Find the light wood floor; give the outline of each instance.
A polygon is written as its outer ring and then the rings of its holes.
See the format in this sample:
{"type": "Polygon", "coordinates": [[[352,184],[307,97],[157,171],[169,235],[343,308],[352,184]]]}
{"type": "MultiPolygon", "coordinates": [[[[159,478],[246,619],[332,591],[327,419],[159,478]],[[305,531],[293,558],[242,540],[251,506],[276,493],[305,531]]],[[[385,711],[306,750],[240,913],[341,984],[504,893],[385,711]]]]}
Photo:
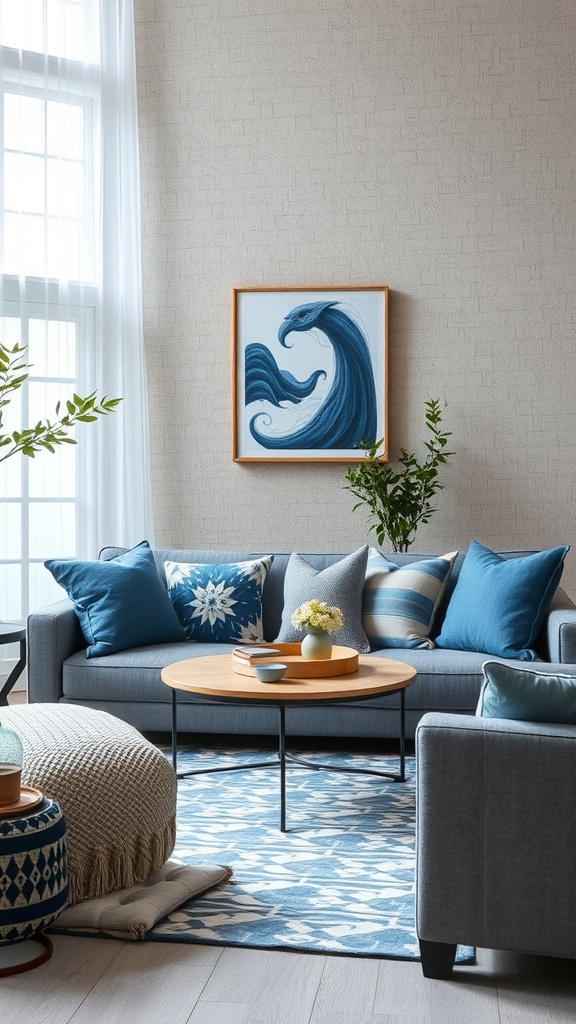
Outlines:
{"type": "Polygon", "coordinates": [[[55,935],[53,959],[31,972],[0,979],[0,1019],[3,1024],[198,1024],[572,1024],[576,1016],[576,966],[575,962],[479,951],[479,965],[456,968],[452,980],[445,982],[424,980],[419,964],[369,959],[151,942],[129,942],[55,935]]]}
{"type": "MultiPolygon", "coordinates": [[[[52,960],[31,972],[0,979],[0,1024],[239,1024],[572,1024],[576,1018],[576,962],[479,950],[477,965],[456,968],[450,982],[424,980],[419,963],[153,942],[132,942],[55,935],[52,960]]],[[[0,949],[0,966],[28,951],[22,946],[0,949]]]]}

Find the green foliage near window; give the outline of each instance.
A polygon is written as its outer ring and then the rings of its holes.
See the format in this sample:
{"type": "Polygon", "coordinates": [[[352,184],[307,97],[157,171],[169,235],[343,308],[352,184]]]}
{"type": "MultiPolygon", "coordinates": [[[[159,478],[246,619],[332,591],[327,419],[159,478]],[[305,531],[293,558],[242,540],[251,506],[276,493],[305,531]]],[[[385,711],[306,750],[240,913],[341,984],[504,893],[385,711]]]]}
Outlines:
{"type": "Polygon", "coordinates": [[[22,359],[27,346],[15,346],[10,349],[0,342],[0,462],[18,453],[31,457],[44,450],[54,452],[56,446],[63,444],[76,444],[75,440],[67,435],[77,423],[89,423],[113,411],[122,399],[118,398],[98,398],[96,391],[84,398],[75,394],[66,403],[66,413],[60,417],[60,401],[56,406],[54,422],[48,419],[40,420],[32,427],[21,430],[16,430],[9,434],[3,432],[3,410],[10,402],[14,393],[20,389],[29,376],[28,370],[31,366],[22,359]]]}
{"type": "Polygon", "coordinates": [[[443,486],[439,479],[439,470],[454,453],[446,448],[451,433],[442,431],[442,408],[438,399],[425,402],[425,422],[430,434],[424,444],[428,454],[422,459],[402,448],[397,469],[379,457],[382,440],[370,445],[362,441],[359,446],[364,450],[366,459],[346,471],[347,488],[358,500],[353,510],[363,507],[368,511],[369,529],[375,533],[378,544],[382,547],[388,537],[395,552],[406,552],[414,540],[417,527],[428,522],[436,509],[431,503],[433,497],[443,486]]]}

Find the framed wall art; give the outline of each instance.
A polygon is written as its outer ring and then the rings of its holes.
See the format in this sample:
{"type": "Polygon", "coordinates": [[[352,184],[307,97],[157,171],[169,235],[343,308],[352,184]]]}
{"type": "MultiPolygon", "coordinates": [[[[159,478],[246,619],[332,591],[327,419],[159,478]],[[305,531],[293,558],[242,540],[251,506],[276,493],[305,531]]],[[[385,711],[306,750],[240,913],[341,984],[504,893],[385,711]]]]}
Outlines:
{"type": "Polygon", "coordinates": [[[387,459],[387,378],[388,286],[315,288],[233,288],[233,459],[239,462],[302,462],[307,461],[356,462],[365,457],[358,444],[384,439],[382,457],[387,459]]]}

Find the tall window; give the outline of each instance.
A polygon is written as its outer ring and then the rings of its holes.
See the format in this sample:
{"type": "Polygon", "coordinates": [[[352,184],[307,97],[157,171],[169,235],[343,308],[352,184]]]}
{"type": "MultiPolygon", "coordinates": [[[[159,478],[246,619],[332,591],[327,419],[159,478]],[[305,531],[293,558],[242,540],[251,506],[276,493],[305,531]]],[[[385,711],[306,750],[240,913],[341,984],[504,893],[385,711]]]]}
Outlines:
{"type": "MultiPolygon", "coordinates": [[[[16,456],[0,464],[0,618],[23,619],[29,610],[64,596],[41,562],[55,556],[95,557],[100,543],[134,543],[150,532],[145,521],[130,523],[118,517],[129,502],[121,493],[124,457],[143,468],[133,487],[146,493],[145,399],[138,286],[132,308],[118,299],[129,251],[129,274],[139,279],[139,239],[122,230],[121,217],[137,226],[138,177],[131,5],[124,0],[0,0],[0,136],[2,156],[0,171],[0,340],[6,345],[27,345],[26,361],[32,365],[28,382],[4,411],[3,434],[46,417],[54,419],[57,401],[96,390],[129,399],[128,414],[120,413],[114,426],[98,425],[98,440],[90,437],[91,427],[78,428],[77,444],[31,458],[16,456]],[[130,358],[125,360],[133,380],[127,382],[120,369],[130,345],[130,358]],[[113,343],[117,365],[109,370],[109,345],[113,343]],[[131,169],[132,180],[123,177],[116,164],[131,169]],[[135,381],[142,385],[140,396],[131,393],[135,381]],[[104,472],[110,473],[109,487],[101,485],[104,472]],[[134,436],[141,447],[130,457],[134,436]],[[126,106],[123,96],[134,97],[132,107],[126,106]],[[102,493],[109,495],[109,508],[103,506],[102,493]],[[123,154],[124,137],[132,149],[123,154]]],[[[141,493],[130,496],[142,505],[141,493]]]]}

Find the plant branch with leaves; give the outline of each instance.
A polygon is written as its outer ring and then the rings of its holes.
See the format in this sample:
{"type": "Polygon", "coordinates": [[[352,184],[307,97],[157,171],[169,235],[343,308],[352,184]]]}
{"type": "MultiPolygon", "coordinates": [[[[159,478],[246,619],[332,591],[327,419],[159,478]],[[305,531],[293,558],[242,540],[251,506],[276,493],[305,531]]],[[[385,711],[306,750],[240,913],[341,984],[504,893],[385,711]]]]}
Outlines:
{"type": "Polygon", "coordinates": [[[11,349],[0,343],[0,463],[18,453],[32,458],[44,449],[54,453],[56,446],[63,444],[76,444],[75,439],[68,436],[71,429],[78,423],[94,422],[97,418],[109,414],[123,400],[119,398],[98,398],[96,391],[84,398],[75,394],[66,403],[66,413],[60,417],[61,402],[57,404],[55,412],[56,419],[52,421],[48,419],[40,420],[32,427],[3,434],[3,409],[9,404],[14,393],[20,389],[29,376],[30,365],[24,361],[23,355],[26,351],[26,346],[15,346],[11,349]]]}
{"type": "Polygon", "coordinates": [[[398,461],[400,468],[395,468],[378,457],[384,440],[369,444],[362,441],[359,445],[365,452],[366,459],[346,471],[347,488],[358,500],[353,509],[366,507],[369,519],[369,529],[375,533],[378,544],[382,547],[388,537],[395,552],[406,552],[414,540],[417,527],[428,522],[436,509],[432,504],[433,496],[444,487],[439,480],[439,470],[455,452],[446,450],[451,432],[441,431],[442,408],[438,399],[425,402],[425,421],[431,436],[423,442],[428,453],[424,459],[418,459],[414,453],[402,448],[398,461]]]}

